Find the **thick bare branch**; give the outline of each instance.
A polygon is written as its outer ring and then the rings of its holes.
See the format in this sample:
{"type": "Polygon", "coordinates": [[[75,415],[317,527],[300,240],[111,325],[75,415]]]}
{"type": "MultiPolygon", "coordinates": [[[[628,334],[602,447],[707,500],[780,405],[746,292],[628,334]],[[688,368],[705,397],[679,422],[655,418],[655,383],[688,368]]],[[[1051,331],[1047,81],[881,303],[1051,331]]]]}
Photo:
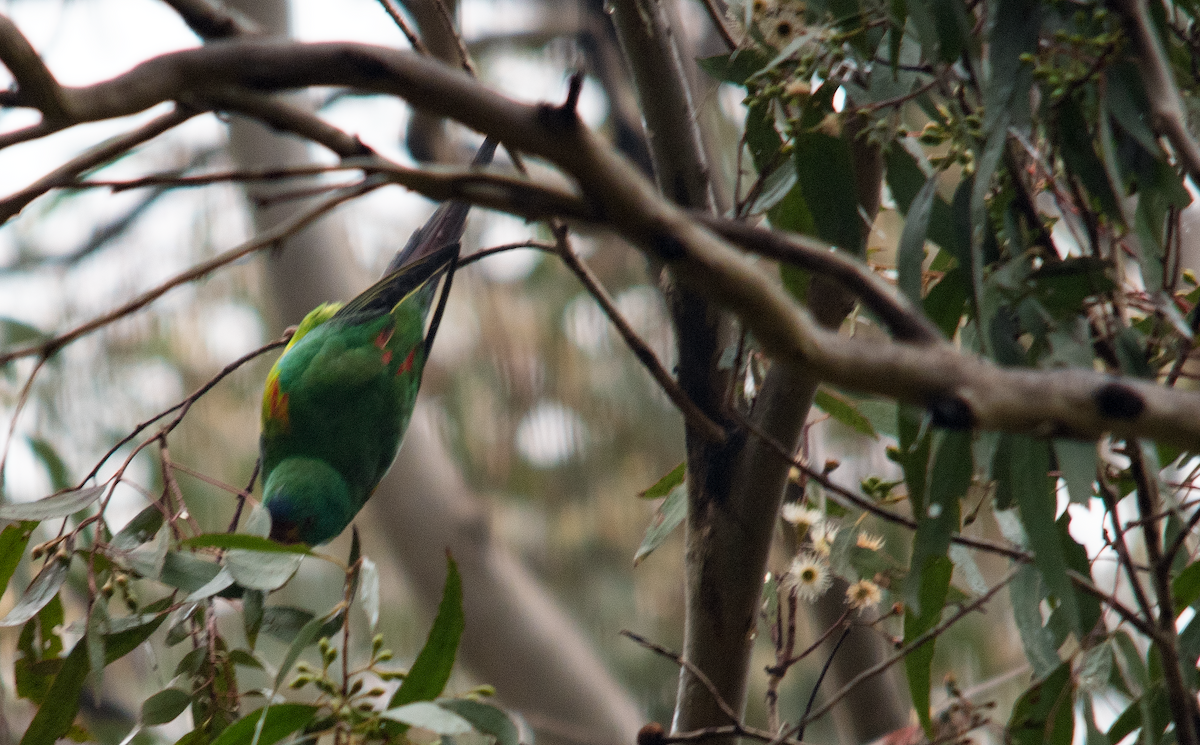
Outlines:
{"type": "Polygon", "coordinates": [[[682,210],[662,199],[654,187],[571,114],[549,105],[525,105],[491,92],[464,74],[407,52],[347,43],[299,44],[240,42],[175,53],[150,60],[116,79],[85,88],[66,88],[67,109],[82,120],[128,114],[193,91],[239,85],[264,90],[284,90],[309,85],[339,85],[397,95],[435,114],[453,117],[516,148],[546,158],[576,178],[595,215],[651,256],[666,263],[683,282],[737,313],[764,348],[783,363],[806,365],[811,374],[841,386],[930,406],[939,425],[1028,432],[1039,435],[1094,437],[1110,432],[1119,437],[1145,436],[1191,448],[1200,447],[1200,399],[1198,395],[1084,370],[1006,370],[942,344],[917,346],[883,340],[848,339],[820,328],[777,282],[682,210]]]}
{"type": "Polygon", "coordinates": [[[0,15],[0,59],[16,79],[18,88],[28,105],[41,111],[46,120],[55,121],[66,118],[62,100],[62,88],[42,60],[28,40],[8,17],[0,15]]]}

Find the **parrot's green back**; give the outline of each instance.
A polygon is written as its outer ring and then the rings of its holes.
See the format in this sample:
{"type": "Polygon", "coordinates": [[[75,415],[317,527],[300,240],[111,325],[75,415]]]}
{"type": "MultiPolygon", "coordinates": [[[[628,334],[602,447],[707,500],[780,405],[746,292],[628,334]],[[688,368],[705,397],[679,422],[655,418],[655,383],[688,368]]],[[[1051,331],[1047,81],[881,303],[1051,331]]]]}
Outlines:
{"type": "MultiPolygon", "coordinates": [[[[340,534],[369,498],[393,461],[413,411],[434,329],[425,330],[439,278],[450,273],[456,263],[467,205],[447,202],[393,259],[384,278],[344,306],[325,304],[309,313],[268,375],[263,398],[261,448],[264,504],[272,515],[272,538],[289,543],[323,544],[340,534]]],[[[490,161],[495,145],[488,140],[476,157],[476,164],[490,161]]]]}

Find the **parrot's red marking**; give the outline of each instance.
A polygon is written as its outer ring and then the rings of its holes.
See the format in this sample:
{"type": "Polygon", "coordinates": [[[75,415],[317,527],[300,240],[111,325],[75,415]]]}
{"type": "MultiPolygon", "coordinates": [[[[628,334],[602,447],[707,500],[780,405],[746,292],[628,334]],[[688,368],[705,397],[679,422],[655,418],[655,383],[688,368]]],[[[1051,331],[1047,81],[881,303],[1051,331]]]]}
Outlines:
{"type": "MultiPolygon", "coordinates": [[[[381,331],[375,339],[374,343],[380,350],[384,349],[394,334],[394,329],[392,326],[381,331]]],[[[385,358],[385,365],[387,361],[385,358]]]]}
{"type": "Polygon", "coordinates": [[[405,359],[400,365],[396,374],[397,376],[405,373],[411,370],[413,366],[416,348],[414,347],[408,354],[405,359]]]}
{"type": "Polygon", "coordinates": [[[382,362],[385,366],[389,364],[392,358],[393,354],[391,350],[385,350],[382,355],[382,362]]]}
{"type": "Polygon", "coordinates": [[[271,380],[268,391],[268,409],[270,418],[280,424],[285,431],[290,429],[290,423],[288,411],[288,394],[280,391],[278,378],[271,380]]]}

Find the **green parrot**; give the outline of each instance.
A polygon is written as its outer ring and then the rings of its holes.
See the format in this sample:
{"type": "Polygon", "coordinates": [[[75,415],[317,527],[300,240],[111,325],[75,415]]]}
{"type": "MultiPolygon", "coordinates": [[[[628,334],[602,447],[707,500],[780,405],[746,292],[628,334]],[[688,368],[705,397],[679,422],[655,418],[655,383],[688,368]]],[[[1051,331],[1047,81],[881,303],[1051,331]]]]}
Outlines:
{"type": "MultiPolygon", "coordinates": [[[[445,202],[390,262],[382,279],[345,305],[327,302],[307,314],[267,377],[262,404],[260,452],[263,481],[263,502],[272,517],[271,538],[284,543],[322,544],[338,536],[362,508],[392,464],[412,414],[426,360],[431,348],[457,259],[469,205],[458,202],[445,202]],[[436,313],[425,330],[440,276],[446,276],[436,313]]],[[[477,153],[473,165],[489,164],[497,144],[488,138],[477,153]]]]}

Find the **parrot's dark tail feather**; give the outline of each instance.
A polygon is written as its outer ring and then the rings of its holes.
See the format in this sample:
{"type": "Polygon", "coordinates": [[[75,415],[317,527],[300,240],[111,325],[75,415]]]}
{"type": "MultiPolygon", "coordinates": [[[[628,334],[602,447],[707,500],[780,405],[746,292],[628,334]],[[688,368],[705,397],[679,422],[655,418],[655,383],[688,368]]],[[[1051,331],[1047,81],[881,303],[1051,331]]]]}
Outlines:
{"type": "MultiPolygon", "coordinates": [[[[413,233],[406,245],[393,258],[384,272],[386,276],[415,261],[448,245],[457,244],[461,239],[465,226],[465,221],[471,205],[463,202],[450,201],[442,204],[422,227],[413,233]]],[[[498,142],[490,137],[481,145],[472,162],[472,167],[480,167],[491,164],[498,142]]]]}
{"type": "Polygon", "coordinates": [[[436,305],[426,333],[424,344],[424,359],[428,360],[430,355],[436,334],[445,309],[454,275],[458,263],[459,251],[454,251],[446,271],[446,277],[441,287],[436,305]]]}

